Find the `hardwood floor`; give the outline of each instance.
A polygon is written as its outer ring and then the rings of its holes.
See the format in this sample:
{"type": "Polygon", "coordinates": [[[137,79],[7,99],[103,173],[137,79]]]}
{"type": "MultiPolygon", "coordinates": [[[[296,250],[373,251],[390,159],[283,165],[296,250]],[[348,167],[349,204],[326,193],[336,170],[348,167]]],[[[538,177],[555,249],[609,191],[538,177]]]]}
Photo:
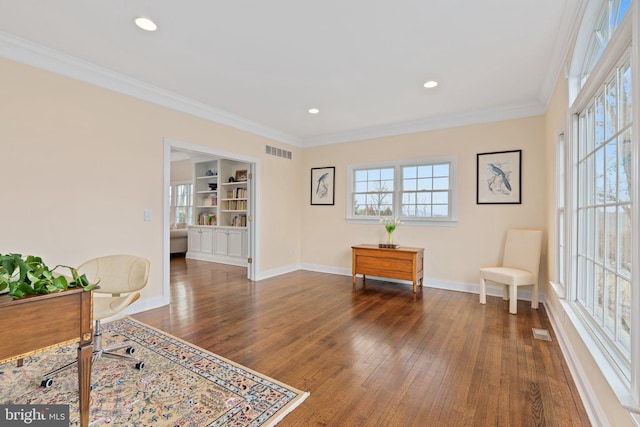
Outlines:
{"type": "Polygon", "coordinates": [[[414,297],[410,286],[367,279],[366,289],[362,289],[361,278],[353,289],[350,277],[305,271],[299,271],[256,282],[247,281],[245,268],[177,258],[171,260],[171,306],[135,314],[134,318],[311,394],[299,407],[280,422],[278,426],[584,426],[590,424],[551,327],[543,305],[532,311],[528,302],[519,301],[517,317],[508,313],[508,303],[499,298],[487,297],[487,305],[478,304],[478,295],[433,289],[425,277],[425,288],[414,297]],[[552,342],[533,339],[531,327],[550,329],[552,342]]]}

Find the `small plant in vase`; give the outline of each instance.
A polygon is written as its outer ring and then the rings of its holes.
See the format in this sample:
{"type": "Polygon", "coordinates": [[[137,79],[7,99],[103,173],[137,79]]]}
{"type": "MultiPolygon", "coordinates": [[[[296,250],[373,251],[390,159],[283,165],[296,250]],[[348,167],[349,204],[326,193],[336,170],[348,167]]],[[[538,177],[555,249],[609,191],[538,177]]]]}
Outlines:
{"type": "Polygon", "coordinates": [[[380,218],[379,222],[384,225],[385,229],[387,233],[387,239],[386,243],[380,244],[379,243],[379,247],[390,248],[396,248],[400,246],[393,243],[393,233],[398,225],[402,224],[401,220],[397,218],[388,217],[384,217],[380,218]]]}

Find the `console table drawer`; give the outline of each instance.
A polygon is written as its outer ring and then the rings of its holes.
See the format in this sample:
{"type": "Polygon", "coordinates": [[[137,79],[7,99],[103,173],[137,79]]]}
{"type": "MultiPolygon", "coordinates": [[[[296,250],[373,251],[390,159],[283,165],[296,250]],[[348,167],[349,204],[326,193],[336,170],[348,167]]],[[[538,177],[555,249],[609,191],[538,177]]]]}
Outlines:
{"type": "MultiPolygon", "coordinates": [[[[383,270],[401,272],[409,274],[413,273],[413,263],[412,259],[385,258],[381,257],[362,256],[358,255],[357,258],[357,264],[359,272],[364,274],[367,270],[383,270]]],[[[375,274],[370,272],[367,274],[375,274]]]]}
{"type": "Polygon", "coordinates": [[[379,248],[374,245],[358,245],[352,247],[352,269],[353,283],[355,284],[356,274],[362,274],[363,278],[363,283],[366,279],[366,275],[370,275],[412,281],[414,293],[415,292],[418,281],[422,287],[423,273],[423,248],[400,248],[396,249],[386,248],[379,248]]]}

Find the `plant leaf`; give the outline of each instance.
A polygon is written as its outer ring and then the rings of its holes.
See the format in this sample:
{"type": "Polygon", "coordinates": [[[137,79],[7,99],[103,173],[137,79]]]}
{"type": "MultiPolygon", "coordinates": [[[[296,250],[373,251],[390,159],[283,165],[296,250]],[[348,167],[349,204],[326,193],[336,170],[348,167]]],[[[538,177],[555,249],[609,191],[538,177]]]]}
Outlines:
{"type": "Polygon", "coordinates": [[[54,277],[53,283],[60,289],[68,289],[69,285],[67,279],[63,276],[59,276],[55,278],[54,277]]]}

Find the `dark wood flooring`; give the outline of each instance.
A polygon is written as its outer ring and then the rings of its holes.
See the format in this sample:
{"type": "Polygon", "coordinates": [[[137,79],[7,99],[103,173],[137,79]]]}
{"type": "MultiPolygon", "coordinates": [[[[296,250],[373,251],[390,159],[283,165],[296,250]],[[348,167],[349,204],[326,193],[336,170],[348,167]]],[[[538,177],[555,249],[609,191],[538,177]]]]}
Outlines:
{"type": "Polygon", "coordinates": [[[364,290],[360,278],[354,290],[350,277],[306,271],[299,271],[256,282],[246,280],[246,269],[176,257],[171,260],[171,306],[139,313],[132,317],[185,340],[311,394],[307,400],[280,422],[279,427],[298,426],[586,426],[590,424],[544,309],[531,310],[529,302],[519,301],[517,317],[508,313],[508,303],[497,297],[488,297],[487,305],[478,304],[478,295],[433,289],[425,277],[425,288],[414,297],[411,286],[368,280],[364,290]],[[532,327],[550,330],[553,342],[535,340],[532,336],[532,327]]]}

